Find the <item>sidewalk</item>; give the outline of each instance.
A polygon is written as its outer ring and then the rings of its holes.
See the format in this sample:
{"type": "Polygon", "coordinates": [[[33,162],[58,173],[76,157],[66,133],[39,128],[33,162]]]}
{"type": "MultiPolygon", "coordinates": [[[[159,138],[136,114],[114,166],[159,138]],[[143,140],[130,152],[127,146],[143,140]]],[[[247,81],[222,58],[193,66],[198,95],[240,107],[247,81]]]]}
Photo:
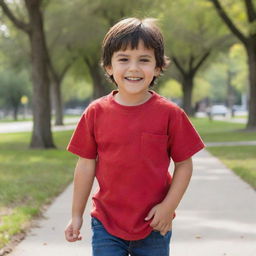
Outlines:
{"type": "Polygon", "coordinates": [[[254,141],[242,141],[226,142],[207,142],[206,145],[208,147],[225,146],[255,146],[256,144],[256,140],[254,141]]]}
{"type": "MultiPolygon", "coordinates": [[[[32,121],[21,121],[17,122],[12,122],[0,123],[0,133],[8,133],[27,132],[31,132],[32,130],[33,125],[32,121]]],[[[63,126],[56,126],[54,125],[54,121],[52,121],[52,130],[54,131],[73,130],[76,126],[76,124],[79,119],[79,117],[67,117],[69,118],[65,118],[64,121],[65,125],[63,126]]]]}
{"type": "MultiPolygon", "coordinates": [[[[177,211],[177,216],[173,223],[173,234],[171,246],[171,256],[256,256],[256,194],[253,189],[220,163],[217,159],[204,150],[198,153],[194,158],[194,172],[190,186],[184,198],[177,211]]],[[[34,228],[22,242],[16,247],[11,256],[54,256],[58,255],[65,256],[91,256],[90,242],[91,238],[90,221],[90,216],[91,200],[86,210],[84,223],[82,232],[83,240],[75,243],[69,243],[65,241],[63,231],[70,215],[72,186],[69,186],[65,192],[58,197],[45,214],[45,218],[38,223],[39,227],[34,228]]],[[[97,188],[97,184],[94,184],[94,192],[97,188]]]]}

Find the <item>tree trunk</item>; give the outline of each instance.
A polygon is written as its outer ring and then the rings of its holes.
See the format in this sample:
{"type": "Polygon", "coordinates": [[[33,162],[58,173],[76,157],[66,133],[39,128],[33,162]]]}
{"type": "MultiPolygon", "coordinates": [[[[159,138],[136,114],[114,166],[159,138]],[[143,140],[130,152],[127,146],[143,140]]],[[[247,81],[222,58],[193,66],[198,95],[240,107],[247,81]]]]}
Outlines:
{"type": "Polygon", "coordinates": [[[87,66],[89,66],[89,69],[93,83],[93,99],[95,99],[104,96],[108,91],[106,87],[104,85],[103,81],[103,77],[101,69],[98,64],[97,62],[87,66]]]}
{"type": "Polygon", "coordinates": [[[233,74],[229,69],[227,72],[227,89],[226,104],[229,110],[232,115],[233,118],[234,115],[233,108],[235,101],[235,94],[234,89],[232,85],[233,74]]]}
{"type": "Polygon", "coordinates": [[[53,79],[52,82],[51,87],[51,91],[52,101],[51,99],[52,104],[55,114],[55,125],[63,125],[63,106],[61,92],[61,81],[58,79],[53,79]]]}
{"type": "Polygon", "coordinates": [[[40,1],[26,1],[28,11],[30,18],[30,22],[31,30],[29,34],[31,49],[32,74],[33,88],[33,128],[32,139],[30,145],[31,148],[51,148],[55,147],[53,141],[51,130],[51,108],[50,103],[49,84],[49,80],[47,68],[47,51],[43,28],[43,24],[42,15],[40,9],[40,1]]]}
{"type": "Polygon", "coordinates": [[[172,58],[176,66],[179,71],[181,77],[181,81],[183,93],[183,108],[187,114],[191,116],[194,115],[194,110],[192,107],[192,94],[194,83],[194,78],[196,74],[199,69],[207,59],[210,55],[211,51],[209,48],[209,50],[203,53],[200,57],[201,58],[197,58],[191,53],[188,57],[187,62],[189,67],[187,71],[185,70],[184,65],[181,65],[182,62],[176,57],[174,55],[172,58]]]}
{"type": "Polygon", "coordinates": [[[49,75],[51,82],[50,90],[51,92],[51,101],[52,105],[55,115],[55,125],[63,125],[63,105],[61,89],[61,85],[65,75],[71,66],[73,62],[76,58],[72,58],[72,62],[65,64],[67,65],[63,68],[62,72],[57,72],[55,68],[49,55],[48,56],[48,67],[49,75]]]}
{"type": "Polygon", "coordinates": [[[247,129],[256,129],[256,40],[255,38],[251,38],[246,48],[248,57],[249,75],[250,92],[249,93],[250,96],[249,101],[249,115],[247,125],[247,129]]]}
{"type": "Polygon", "coordinates": [[[13,109],[13,118],[16,122],[18,119],[18,111],[19,107],[18,106],[14,106],[13,109]]]}
{"type": "Polygon", "coordinates": [[[183,93],[183,108],[186,113],[190,116],[192,116],[194,113],[192,106],[192,99],[193,83],[193,79],[194,77],[190,75],[188,75],[183,77],[182,87],[183,93]]]}

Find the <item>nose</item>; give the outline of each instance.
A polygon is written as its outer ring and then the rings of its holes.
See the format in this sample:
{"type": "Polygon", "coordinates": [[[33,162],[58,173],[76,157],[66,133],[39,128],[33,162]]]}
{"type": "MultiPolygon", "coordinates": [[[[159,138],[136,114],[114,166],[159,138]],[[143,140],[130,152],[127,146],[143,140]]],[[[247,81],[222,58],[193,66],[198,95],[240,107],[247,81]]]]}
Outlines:
{"type": "Polygon", "coordinates": [[[138,65],[137,61],[130,61],[129,66],[129,71],[137,71],[139,69],[139,65],[138,65]]]}

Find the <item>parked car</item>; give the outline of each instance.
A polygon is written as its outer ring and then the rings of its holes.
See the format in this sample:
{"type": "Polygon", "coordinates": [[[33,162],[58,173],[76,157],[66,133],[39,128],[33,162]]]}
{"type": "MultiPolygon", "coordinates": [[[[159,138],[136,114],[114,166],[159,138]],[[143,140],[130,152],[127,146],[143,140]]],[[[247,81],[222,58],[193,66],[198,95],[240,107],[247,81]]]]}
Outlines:
{"type": "Polygon", "coordinates": [[[247,116],[248,114],[248,109],[247,111],[246,106],[242,105],[234,105],[232,109],[232,110],[234,114],[234,115],[243,116],[247,116]]]}
{"type": "Polygon", "coordinates": [[[210,109],[208,114],[212,116],[212,117],[215,116],[220,115],[225,117],[228,113],[228,110],[226,106],[224,105],[213,105],[210,109]]]}

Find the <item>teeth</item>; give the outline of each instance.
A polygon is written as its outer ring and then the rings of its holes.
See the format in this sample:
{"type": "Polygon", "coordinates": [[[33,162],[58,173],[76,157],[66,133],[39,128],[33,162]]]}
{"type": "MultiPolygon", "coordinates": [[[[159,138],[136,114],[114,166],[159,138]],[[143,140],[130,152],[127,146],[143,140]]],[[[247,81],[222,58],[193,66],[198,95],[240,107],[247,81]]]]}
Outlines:
{"type": "Polygon", "coordinates": [[[129,80],[136,81],[141,80],[141,78],[129,77],[125,78],[129,80]]]}

